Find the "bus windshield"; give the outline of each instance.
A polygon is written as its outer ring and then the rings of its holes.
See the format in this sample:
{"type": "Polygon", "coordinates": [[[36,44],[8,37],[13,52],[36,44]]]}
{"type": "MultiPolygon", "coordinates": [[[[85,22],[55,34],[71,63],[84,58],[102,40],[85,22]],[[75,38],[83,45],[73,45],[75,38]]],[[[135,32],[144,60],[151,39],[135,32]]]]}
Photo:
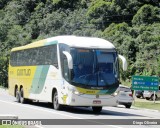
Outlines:
{"type": "Polygon", "coordinates": [[[73,68],[74,76],[72,80],[72,82],[74,85],[81,86],[89,88],[100,87],[110,87],[118,83],[118,75],[119,77],[118,70],[118,61],[117,54],[115,50],[110,50],[88,49],[75,48],[71,48],[71,53],[73,60],[73,68]]]}

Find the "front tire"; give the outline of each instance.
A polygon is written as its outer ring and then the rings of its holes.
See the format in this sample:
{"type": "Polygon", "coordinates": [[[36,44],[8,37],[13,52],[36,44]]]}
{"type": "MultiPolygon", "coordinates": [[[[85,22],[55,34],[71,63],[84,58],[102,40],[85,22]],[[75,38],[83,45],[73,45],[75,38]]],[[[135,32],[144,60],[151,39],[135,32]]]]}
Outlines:
{"type": "Polygon", "coordinates": [[[57,91],[56,91],[53,96],[53,108],[56,110],[60,110],[62,107],[62,105],[60,105],[58,99],[58,95],[57,91]]]}
{"type": "Polygon", "coordinates": [[[97,106],[93,106],[92,109],[94,113],[100,113],[102,111],[102,107],[97,106]]]}

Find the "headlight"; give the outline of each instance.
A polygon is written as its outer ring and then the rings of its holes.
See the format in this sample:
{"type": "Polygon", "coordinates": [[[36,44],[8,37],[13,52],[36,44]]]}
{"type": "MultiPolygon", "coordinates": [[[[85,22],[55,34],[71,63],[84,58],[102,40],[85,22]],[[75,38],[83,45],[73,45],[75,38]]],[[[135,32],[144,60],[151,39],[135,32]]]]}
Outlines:
{"type": "Polygon", "coordinates": [[[112,95],[117,96],[118,94],[118,92],[116,92],[112,95]]]}
{"type": "Polygon", "coordinates": [[[77,91],[73,91],[74,94],[78,95],[81,94],[77,91]]]}
{"type": "Polygon", "coordinates": [[[72,92],[73,94],[80,95],[84,93],[80,93],[75,87],[68,87],[68,90],[72,92]]]}
{"type": "Polygon", "coordinates": [[[115,91],[112,95],[111,93],[112,96],[117,96],[119,93],[119,91],[115,91]]]}

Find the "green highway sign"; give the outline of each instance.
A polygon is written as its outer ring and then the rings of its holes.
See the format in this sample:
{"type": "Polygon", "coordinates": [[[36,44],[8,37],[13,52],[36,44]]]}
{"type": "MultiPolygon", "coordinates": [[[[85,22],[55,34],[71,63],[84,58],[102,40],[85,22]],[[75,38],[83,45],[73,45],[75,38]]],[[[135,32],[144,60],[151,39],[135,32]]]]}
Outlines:
{"type": "Polygon", "coordinates": [[[158,91],[159,87],[158,88],[159,84],[159,78],[158,77],[150,76],[132,76],[132,89],[135,90],[147,90],[154,91],[158,91]]]}

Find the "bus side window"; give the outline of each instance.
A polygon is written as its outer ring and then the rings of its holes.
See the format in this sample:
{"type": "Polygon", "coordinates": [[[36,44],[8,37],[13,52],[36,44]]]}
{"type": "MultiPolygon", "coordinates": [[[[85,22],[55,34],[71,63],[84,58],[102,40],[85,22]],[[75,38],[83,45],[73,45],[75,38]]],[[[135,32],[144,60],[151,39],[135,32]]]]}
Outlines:
{"type": "Polygon", "coordinates": [[[52,59],[51,63],[57,68],[58,68],[58,64],[57,53],[57,45],[53,45],[51,51],[51,61],[52,59]]]}
{"type": "Polygon", "coordinates": [[[10,63],[12,66],[16,66],[17,64],[17,52],[12,52],[11,55],[10,63]]]}

